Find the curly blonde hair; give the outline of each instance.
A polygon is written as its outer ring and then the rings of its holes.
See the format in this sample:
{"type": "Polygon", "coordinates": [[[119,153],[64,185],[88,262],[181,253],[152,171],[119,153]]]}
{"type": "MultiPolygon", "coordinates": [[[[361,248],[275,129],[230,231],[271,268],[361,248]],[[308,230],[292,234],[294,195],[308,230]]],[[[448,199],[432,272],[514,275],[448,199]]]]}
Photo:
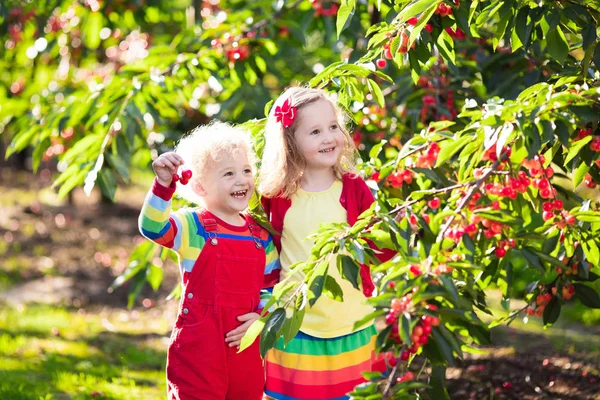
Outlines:
{"type": "Polygon", "coordinates": [[[289,127],[284,128],[282,122],[277,122],[274,114],[276,106],[281,106],[287,99],[291,99],[291,106],[296,107],[298,111],[304,107],[319,100],[328,101],[333,107],[338,118],[338,122],[344,138],[344,144],[339,161],[333,168],[337,178],[341,179],[342,175],[347,172],[356,173],[355,164],[356,149],[353,141],[346,127],[347,116],[325,90],[302,87],[292,87],[283,92],[274,103],[270,111],[265,128],[265,143],[259,175],[259,181],[258,188],[262,195],[269,197],[275,197],[279,196],[288,198],[295,194],[300,186],[302,175],[306,167],[306,161],[296,145],[295,134],[298,119],[297,117],[289,127]]]}
{"type": "MultiPolygon", "coordinates": [[[[237,158],[241,153],[246,155],[254,173],[257,160],[253,149],[250,133],[239,127],[213,119],[211,123],[197,127],[188,134],[180,139],[175,150],[184,160],[183,168],[192,170],[192,180],[202,181],[208,171],[216,165],[222,158],[223,154],[227,154],[237,158]]],[[[186,185],[177,184],[177,194],[186,200],[196,204],[202,204],[202,198],[193,189],[193,181],[186,185]]]]}

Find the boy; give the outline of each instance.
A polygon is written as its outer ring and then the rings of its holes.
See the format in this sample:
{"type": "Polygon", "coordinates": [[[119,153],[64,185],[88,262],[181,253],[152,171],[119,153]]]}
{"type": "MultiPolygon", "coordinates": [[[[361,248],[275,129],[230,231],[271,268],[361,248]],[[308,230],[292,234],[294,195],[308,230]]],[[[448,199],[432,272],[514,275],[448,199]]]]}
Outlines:
{"type": "Polygon", "coordinates": [[[140,217],[140,230],[144,236],[162,246],[175,250],[179,256],[183,288],[179,311],[168,350],[167,369],[168,399],[250,400],[263,398],[264,372],[257,341],[242,353],[236,353],[240,341],[249,326],[258,318],[264,303],[260,303],[260,289],[272,288],[278,280],[280,267],[277,252],[270,235],[244,212],[254,189],[253,167],[255,159],[247,133],[226,123],[216,122],[210,125],[198,128],[179,142],[176,151],[163,154],[152,163],[157,178],[145,201],[140,217]],[[192,172],[191,180],[185,186],[179,183],[178,193],[187,200],[202,205],[197,208],[187,208],[171,213],[171,200],[177,185],[173,177],[181,165],[186,165],[192,172]]]}

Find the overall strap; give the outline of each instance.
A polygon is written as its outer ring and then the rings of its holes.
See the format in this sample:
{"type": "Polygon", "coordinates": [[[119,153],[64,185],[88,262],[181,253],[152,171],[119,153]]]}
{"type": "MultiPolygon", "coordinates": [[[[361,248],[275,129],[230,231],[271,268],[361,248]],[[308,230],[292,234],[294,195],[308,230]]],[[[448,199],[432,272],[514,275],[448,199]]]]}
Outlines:
{"type": "Polygon", "coordinates": [[[262,230],[262,227],[256,223],[252,217],[248,214],[244,214],[245,218],[248,224],[248,227],[253,240],[254,240],[255,244],[258,249],[262,248],[262,244],[260,239],[262,230]]]}
{"type": "Polygon", "coordinates": [[[218,244],[217,234],[218,230],[218,223],[207,210],[203,210],[198,213],[199,219],[199,223],[203,226],[206,233],[205,239],[210,242],[213,246],[218,244]]]}

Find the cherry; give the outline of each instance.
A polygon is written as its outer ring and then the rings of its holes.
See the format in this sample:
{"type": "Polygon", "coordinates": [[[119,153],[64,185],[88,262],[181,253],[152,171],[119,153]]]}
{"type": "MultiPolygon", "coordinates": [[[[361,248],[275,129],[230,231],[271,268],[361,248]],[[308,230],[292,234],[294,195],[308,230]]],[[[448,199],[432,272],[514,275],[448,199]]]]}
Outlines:
{"type": "Polygon", "coordinates": [[[409,270],[415,277],[421,275],[422,273],[422,272],[419,266],[415,265],[411,265],[409,269],[409,270]]]}
{"type": "Polygon", "coordinates": [[[172,179],[174,182],[178,182],[180,180],[180,176],[176,173],[174,175],[173,173],[172,179]]]}
{"type": "Polygon", "coordinates": [[[377,67],[381,69],[385,68],[387,64],[387,63],[386,59],[378,59],[376,62],[377,67]]]}
{"type": "Polygon", "coordinates": [[[429,201],[429,207],[433,209],[437,209],[439,208],[441,204],[441,200],[437,197],[436,197],[429,201]]]}
{"type": "Polygon", "coordinates": [[[554,209],[558,210],[562,210],[564,205],[562,200],[555,200],[553,203],[553,205],[554,209]]]}
{"type": "Polygon", "coordinates": [[[182,179],[188,180],[191,179],[192,175],[192,171],[188,169],[189,170],[186,170],[182,171],[182,179]]]}
{"type": "Polygon", "coordinates": [[[506,254],[506,250],[502,247],[498,247],[497,249],[496,247],[495,253],[498,258],[503,258],[506,254]]]}
{"type": "Polygon", "coordinates": [[[395,314],[393,313],[388,313],[386,316],[385,320],[387,325],[391,325],[396,323],[395,322],[397,321],[397,318],[395,314]]]}

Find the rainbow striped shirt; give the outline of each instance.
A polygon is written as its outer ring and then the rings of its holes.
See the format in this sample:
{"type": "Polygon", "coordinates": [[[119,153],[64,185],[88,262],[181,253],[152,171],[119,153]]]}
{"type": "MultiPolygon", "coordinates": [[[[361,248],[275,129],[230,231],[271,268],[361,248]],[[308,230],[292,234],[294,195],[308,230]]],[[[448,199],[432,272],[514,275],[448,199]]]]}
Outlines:
{"type": "MultiPolygon", "coordinates": [[[[172,197],[175,191],[174,183],[169,187],[162,186],[155,180],[153,186],[146,196],[139,219],[139,229],[143,236],[160,245],[173,250],[178,254],[181,273],[191,272],[205,243],[205,230],[198,217],[199,209],[195,208],[186,208],[171,212],[172,197]]],[[[273,287],[279,280],[280,264],[278,253],[271,236],[266,230],[262,230],[260,240],[266,253],[266,263],[264,272],[263,289],[258,309],[262,309],[268,300],[273,287]]],[[[232,239],[246,240],[251,236],[249,231],[245,234],[228,230],[221,226],[216,236],[232,239]]]]}

